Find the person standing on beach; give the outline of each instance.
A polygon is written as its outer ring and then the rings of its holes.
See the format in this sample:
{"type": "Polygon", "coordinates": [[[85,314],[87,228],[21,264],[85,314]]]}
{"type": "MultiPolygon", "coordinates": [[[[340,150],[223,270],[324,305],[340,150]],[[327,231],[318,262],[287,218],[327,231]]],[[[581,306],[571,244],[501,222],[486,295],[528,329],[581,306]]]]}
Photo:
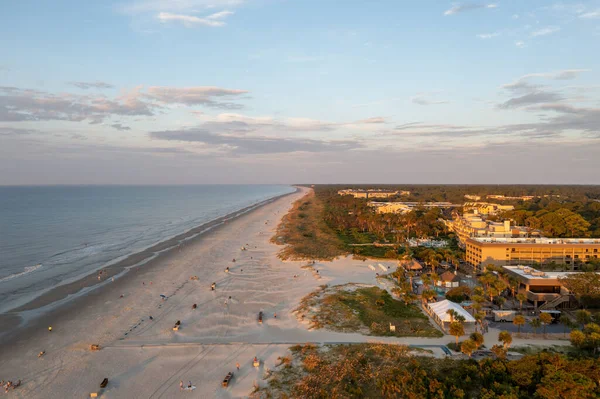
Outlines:
{"type": "Polygon", "coordinates": [[[238,361],[236,364],[236,367],[239,372],[240,368],[240,365],[238,361]]]}
{"type": "Polygon", "coordinates": [[[180,380],[180,385],[179,383],[180,388],[180,391],[184,390],[183,389],[184,384],[182,380],[180,380]]]}

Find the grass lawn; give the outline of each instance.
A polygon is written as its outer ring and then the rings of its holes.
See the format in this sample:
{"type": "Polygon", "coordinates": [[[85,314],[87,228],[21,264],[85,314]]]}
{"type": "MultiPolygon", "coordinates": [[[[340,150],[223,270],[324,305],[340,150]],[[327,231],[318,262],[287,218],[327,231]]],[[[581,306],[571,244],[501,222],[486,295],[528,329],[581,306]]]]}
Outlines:
{"type": "Polygon", "coordinates": [[[430,323],[428,319],[417,306],[411,304],[407,305],[392,298],[388,292],[377,287],[363,287],[352,284],[348,285],[325,288],[304,298],[299,309],[299,313],[306,313],[309,317],[313,328],[327,328],[335,331],[348,332],[358,331],[370,335],[403,337],[407,336],[430,337],[440,337],[444,335],[430,323]],[[391,332],[389,326],[391,324],[396,326],[396,332],[391,332]]]}

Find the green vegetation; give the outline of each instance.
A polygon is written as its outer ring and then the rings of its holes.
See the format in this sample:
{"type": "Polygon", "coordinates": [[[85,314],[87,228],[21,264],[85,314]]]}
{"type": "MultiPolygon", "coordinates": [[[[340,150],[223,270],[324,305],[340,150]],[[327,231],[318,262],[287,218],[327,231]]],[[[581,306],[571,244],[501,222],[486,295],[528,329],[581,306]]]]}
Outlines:
{"type": "Polygon", "coordinates": [[[561,283],[568,289],[583,306],[600,307],[600,275],[594,272],[586,272],[580,273],[571,274],[560,279],[561,283]]]}
{"type": "MultiPolygon", "coordinates": [[[[298,201],[279,227],[273,242],[286,245],[280,256],[285,259],[315,259],[330,260],[340,255],[351,254],[361,257],[396,259],[402,257],[413,256],[435,268],[443,262],[456,265],[463,256],[463,251],[458,248],[454,234],[446,230],[443,219],[451,219],[451,209],[417,207],[405,214],[379,214],[367,204],[369,200],[337,195],[337,190],[344,188],[360,188],[402,190],[412,191],[409,197],[388,198],[387,201],[446,201],[458,204],[465,202],[464,194],[537,195],[532,201],[501,201],[515,206],[515,210],[496,216],[496,218],[510,218],[517,224],[540,230],[548,237],[568,237],[579,236],[600,237],[600,188],[595,186],[416,186],[354,186],[317,185],[310,194],[298,201]],[[450,245],[444,249],[410,248],[406,241],[415,238],[437,238],[447,240],[450,245]]],[[[600,263],[591,259],[589,264],[581,265],[584,270],[600,270],[600,263]]],[[[566,265],[547,265],[559,269],[566,265]]]]}
{"type": "MultiPolygon", "coordinates": [[[[600,393],[600,362],[597,358],[581,359],[570,359],[561,355],[542,353],[535,356],[525,356],[519,360],[509,361],[500,358],[477,361],[471,360],[438,359],[416,356],[410,353],[410,349],[404,346],[373,344],[356,344],[321,347],[310,345],[292,347],[293,360],[274,371],[269,381],[269,386],[254,393],[254,399],[279,398],[345,398],[380,398],[439,399],[461,398],[512,399],[528,398],[547,399],[581,399],[596,398],[600,393]]],[[[475,345],[473,341],[464,346],[464,352],[471,353],[475,345]]]]}
{"type": "Polygon", "coordinates": [[[536,230],[541,230],[543,235],[547,237],[584,237],[591,236],[596,237],[600,236],[600,203],[595,201],[578,202],[549,200],[545,198],[538,201],[528,201],[515,207],[515,210],[504,212],[498,217],[513,219],[517,224],[529,227],[536,230]]]}
{"type": "Polygon", "coordinates": [[[288,214],[284,216],[281,223],[278,227],[276,234],[271,241],[277,244],[286,245],[279,255],[282,259],[298,260],[303,259],[310,259],[331,260],[340,255],[344,255],[343,245],[336,235],[323,221],[323,204],[312,192],[296,202],[288,214]]]}
{"type": "Polygon", "coordinates": [[[411,303],[406,303],[393,299],[388,292],[377,287],[364,287],[354,284],[345,284],[347,285],[325,288],[309,295],[302,300],[300,306],[297,310],[299,314],[308,315],[312,328],[327,328],[334,331],[347,332],[360,331],[371,335],[384,336],[399,336],[440,337],[444,335],[433,326],[419,308],[411,303]],[[395,332],[390,331],[390,324],[397,326],[395,332]]]}
{"type": "Polygon", "coordinates": [[[460,303],[470,298],[472,293],[470,288],[466,286],[459,286],[461,287],[456,287],[449,290],[446,293],[445,298],[453,302],[460,303]]]}
{"type": "Polygon", "coordinates": [[[588,351],[594,354],[596,354],[600,348],[600,325],[593,323],[587,323],[582,330],[572,330],[570,334],[570,339],[573,346],[581,350],[588,351]]]}

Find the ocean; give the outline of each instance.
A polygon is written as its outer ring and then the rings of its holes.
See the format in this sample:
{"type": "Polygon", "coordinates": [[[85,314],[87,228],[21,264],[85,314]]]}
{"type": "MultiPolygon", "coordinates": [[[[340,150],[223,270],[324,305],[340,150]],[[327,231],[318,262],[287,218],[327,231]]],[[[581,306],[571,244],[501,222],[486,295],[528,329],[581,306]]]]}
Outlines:
{"type": "Polygon", "coordinates": [[[0,313],[16,308],[54,287],[75,280],[166,240],[223,216],[276,196],[295,191],[293,187],[282,185],[198,185],[194,186],[51,186],[29,187],[0,187],[0,313]]]}

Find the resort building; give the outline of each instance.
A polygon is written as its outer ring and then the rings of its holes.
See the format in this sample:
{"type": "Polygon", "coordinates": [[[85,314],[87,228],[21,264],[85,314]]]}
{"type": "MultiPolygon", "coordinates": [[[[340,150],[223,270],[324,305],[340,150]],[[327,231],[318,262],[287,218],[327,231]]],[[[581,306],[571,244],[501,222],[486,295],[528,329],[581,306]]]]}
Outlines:
{"type": "Polygon", "coordinates": [[[473,201],[477,201],[481,200],[481,196],[477,195],[473,195],[465,194],[464,197],[465,199],[473,201]]]}
{"type": "MultiPolygon", "coordinates": [[[[511,226],[510,221],[506,220],[502,222],[493,222],[485,220],[477,211],[471,213],[467,213],[462,216],[455,213],[453,221],[445,221],[447,227],[458,235],[459,244],[464,247],[468,238],[477,237],[509,238],[522,237],[528,237],[531,233],[526,227],[518,226],[511,226]]],[[[535,234],[538,232],[532,232],[535,234]]]]}
{"type": "Polygon", "coordinates": [[[402,214],[410,212],[412,209],[412,207],[401,202],[370,202],[368,205],[375,208],[377,213],[393,213],[402,214]]]}
{"type": "Polygon", "coordinates": [[[448,242],[446,240],[424,239],[412,238],[406,241],[410,247],[420,247],[439,248],[443,248],[448,246],[448,242]]]}
{"type": "Polygon", "coordinates": [[[448,208],[459,207],[462,205],[454,204],[447,202],[428,202],[424,203],[418,202],[369,202],[369,206],[376,208],[376,213],[406,213],[410,211],[414,208],[422,207],[423,208],[448,208]]]}
{"type": "Polygon", "coordinates": [[[515,196],[495,195],[488,195],[485,197],[489,199],[504,200],[515,200],[528,201],[533,199],[537,197],[533,196],[515,196]]]}
{"type": "Polygon", "coordinates": [[[469,264],[482,270],[489,264],[502,265],[531,265],[548,263],[565,264],[573,270],[578,270],[580,265],[597,259],[600,254],[600,239],[582,238],[561,239],[557,238],[503,238],[481,237],[472,237],[466,239],[465,245],[466,249],[466,260],[469,264]]]}
{"type": "Polygon", "coordinates": [[[521,266],[502,266],[508,275],[514,277],[519,283],[518,292],[525,294],[528,300],[533,304],[536,309],[545,309],[568,308],[575,306],[575,301],[569,291],[560,283],[560,279],[574,272],[543,272],[530,267],[519,265],[521,266]]]}
{"type": "Polygon", "coordinates": [[[476,212],[482,215],[494,215],[500,212],[509,211],[514,210],[514,206],[510,205],[503,205],[491,203],[483,202],[466,202],[463,206],[463,210],[465,213],[470,212],[476,212]]]}
{"type": "Polygon", "coordinates": [[[436,281],[436,286],[448,289],[453,288],[459,287],[460,283],[460,277],[456,274],[450,271],[446,271],[440,275],[440,280],[436,281]]]}
{"type": "Polygon", "coordinates": [[[449,326],[454,320],[454,316],[447,312],[450,310],[454,310],[454,315],[462,315],[465,319],[464,324],[465,332],[468,333],[474,330],[476,321],[474,317],[461,306],[458,304],[445,299],[441,301],[432,303],[426,303],[423,308],[430,317],[441,327],[444,332],[447,332],[449,326]]]}
{"type": "Polygon", "coordinates": [[[410,191],[398,191],[376,190],[360,190],[346,189],[344,190],[339,190],[337,195],[351,195],[357,198],[363,198],[367,199],[374,198],[388,198],[393,197],[398,195],[405,196],[410,195],[410,191]]]}

